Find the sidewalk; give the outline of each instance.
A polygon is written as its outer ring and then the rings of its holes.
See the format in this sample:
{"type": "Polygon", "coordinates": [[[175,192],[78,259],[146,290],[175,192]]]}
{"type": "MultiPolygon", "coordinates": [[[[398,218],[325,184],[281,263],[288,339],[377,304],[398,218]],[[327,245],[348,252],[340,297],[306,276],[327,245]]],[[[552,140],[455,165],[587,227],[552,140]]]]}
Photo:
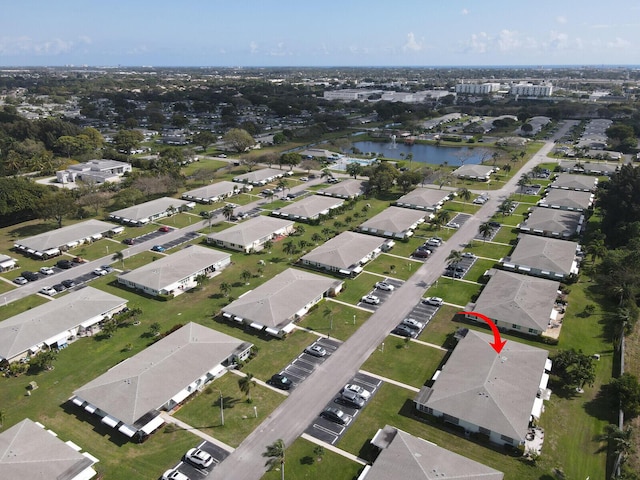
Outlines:
{"type": "Polygon", "coordinates": [[[320,440],[305,433],[300,436],[306,440],[321,446],[327,450],[329,450],[362,465],[368,465],[368,463],[360,458],[352,454],[320,440]]]}
{"type": "Polygon", "coordinates": [[[380,375],[375,374],[365,370],[360,369],[359,372],[360,373],[370,376],[391,384],[410,390],[417,393],[421,390],[410,385],[387,378],[380,375]]]}
{"type": "Polygon", "coordinates": [[[234,448],[197,429],[174,417],[163,411],[160,415],[165,422],[174,424],[185,430],[190,432],[203,439],[231,453],[235,450],[234,448]]]}

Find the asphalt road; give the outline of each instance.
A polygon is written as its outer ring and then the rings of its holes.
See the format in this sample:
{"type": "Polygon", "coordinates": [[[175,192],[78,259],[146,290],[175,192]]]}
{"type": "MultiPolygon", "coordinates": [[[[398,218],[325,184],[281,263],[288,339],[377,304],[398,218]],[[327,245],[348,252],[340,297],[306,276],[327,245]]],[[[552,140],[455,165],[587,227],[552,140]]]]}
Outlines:
{"type": "MultiPolygon", "coordinates": [[[[411,278],[395,291],[387,301],[326,361],[315,370],[311,377],[297,387],[277,409],[253,432],[248,436],[232,454],[213,471],[210,477],[216,479],[256,480],[261,478],[265,471],[265,459],[262,455],[268,445],[279,439],[283,439],[286,445],[290,445],[308,426],[331,399],[357,372],[362,364],[384,340],[397,323],[403,319],[420,300],[428,287],[439,278],[446,265],[446,259],[452,249],[460,250],[477,234],[479,225],[489,219],[495,212],[499,204],[516,190],[519,177],[517,174],[509,180],[503,188],[491,192],[491,197],[472,218],[465,222],[451,238],[434,252],[427,262],[420,267],[411,278]]],[[[548,141],[520,171],[524,173],[529,171],[537,164],[550,161],[546,156],[554,146],[553,141],[548,141]]],[[[553,138],[558,138],[570,127],[564,126],[553,138]]]]}

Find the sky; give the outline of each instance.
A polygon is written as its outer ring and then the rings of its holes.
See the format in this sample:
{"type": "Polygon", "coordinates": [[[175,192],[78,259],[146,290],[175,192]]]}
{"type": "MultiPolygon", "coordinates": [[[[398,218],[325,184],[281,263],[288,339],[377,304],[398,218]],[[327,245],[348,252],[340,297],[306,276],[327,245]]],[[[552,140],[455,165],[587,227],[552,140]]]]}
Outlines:
{"type": "Polygon", "coordinates": [[[311,66],[441,66],[640,65],[640,3],[636,0],[508,0],[402,0],[394,2],[374,0],[93,0],[2,0],[1,4],[0,66],[220,66],[311,66]]]}

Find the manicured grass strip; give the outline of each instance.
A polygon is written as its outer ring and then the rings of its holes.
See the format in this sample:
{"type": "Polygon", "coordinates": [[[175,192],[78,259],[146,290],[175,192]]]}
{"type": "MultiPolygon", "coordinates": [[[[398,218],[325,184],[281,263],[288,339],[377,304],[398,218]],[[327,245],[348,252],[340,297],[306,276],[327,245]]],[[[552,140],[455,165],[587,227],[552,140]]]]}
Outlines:
{"type": "Polygon", "coordinates": [[[327,301],[322,303],[301,321],[299,325],[324,335],[328,335],[341,340],[347,340],[372,314],[356,308],[351,308],[343,304],[336,302],[327,301]]]}
{"type": "Polygon", "coordinates": [[[3,301],[0,304],[0,320],[4,320],[13,316],[24,312],[30,309],[48,302],[51,301],[39,295],[33,294],[5,305],[3,301]]]}
{"type": "Polygon", "coordinates": [[[479,257],[483,257],[498,260],[508,255],[513,249],[513,247],[497,244],[490,241],[485,242],[482,240],[472,240],[474,241],[463,250],[466,252],[470,252],[479,257]]]}
{"type": "Polygon", "coordinates": [[[453,278],[441,276],[436,282],[434,282],[425,294],[425,297],[431,296],[435,296],[443,298],[445,302],[463,306],[467,304],[473,296],[478,294],[482,287],[481,285],[452,279],[453,278]]]}
{"type": "Polygon", "coordinates": [[[517,228],[513,228],[506,226],[502,226],[492,240],[494,242],[514,245],[519,233],[517,228]]]}
{"type": "Polygon", "coordinates": [[[367,371],[419,388],[429,379],[431,378],[444,357],[445,352],[440,350],[413,342],[408,343],[398,337],[388,336],[384,342],[384,351],[380,348],[376,349],[361,368],[367,371]]]}
{"type": "Polygon", "coordinates": [[[422,264],[407,259],[405,260],[390,255],[382,254],[377,258],[365,265],[365,271],[377,273],[382,275],[386,275],[404,280],[409,279],[422,264]]]}
{"type": "Polygon", "coordinates": [[[492,261],[493,260],[476,259],[473,265],[464,276],[464,279],[480,283],[484,283],[484,273],[491,268],[496,267],[496,262],[492,261]]]}
{"type": "MultiPolygon", "coordinates": [[[[17,287],[14,284],[8,283],[4,281],[0,281],[0,294],[8,292],[13,290],[17,287]]],[[[0,305],[4,305],[3,301],[0,305]]]]}

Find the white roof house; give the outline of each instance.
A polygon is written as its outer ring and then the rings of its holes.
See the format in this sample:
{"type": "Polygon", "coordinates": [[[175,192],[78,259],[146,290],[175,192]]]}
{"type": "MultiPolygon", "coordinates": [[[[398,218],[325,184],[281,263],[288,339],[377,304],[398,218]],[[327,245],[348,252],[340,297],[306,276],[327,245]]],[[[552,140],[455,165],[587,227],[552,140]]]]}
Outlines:
{"type": "Polygon", "coordinates": [[[323,297],[336,294],[341,289],[343,282],[324,276],[300,270],[289,268],[255,289],[248,292],[222,309],[223,317],[241,324],[247,325],[259,331],[264,331],[271,335],[281,337],[293,330],[295,322],[308,312],[311,307],[321,301],[323,297]]]}
{"type": "Polygon", "coordinates": [[[102,422],[129,437],[143,437],[150,434],[164,423],[159,414],[161,410],[171,410],[225,372],[228,365],[248,357],[252,344],[198,324],[190,322],[158,341],[139,353],[114,366],[106,372],[73,392],[72,403],[100,417],[102,422]]]}
{"type": "Polygon", "coordinates": [[[528,218],[517,227],[521,232],[551,237],[566,239],[570,238],[581,233],[584,221],[584,215],[579,212],[546,208],[533,208],[528,218]]]}
{"type": "Polygon", "coordinates": [[[503,480],[504,474],[499,471],[440,447],[435,444],[388,425],[376,433],[371,441],[372,445],[380,449],[380,453],[369,470],[365,470],[358,480],[385,480],[396,478],[415,480],[440,480],[444,478],[448,479],[471,480],[503,480]]]}
{"type": "Polygon", "coordinates": [[[592,192],[597,188],[598,182],[598,178],[594,176],[566,173],[560,173],[549,186],[551,188],[555,188],[569,190],[587,191],[592,192]]]}
{"type": "Polygon", "coordinates": [[[280,236],[286,236],[293,232],[295,223],[291,220],[281,219],[264,216],[257,216],[247,221],[224,230],[207,235],[207,242],[212,245],[245,252],[261,250],[265,242],[272,240],[280,236]]]}
{"type": "Polygon", "coordinates": [[[10,270],[16,267],[17,265],[17,260],[14,258],[7,255],[0,254],[0,272],[2,272],[10,270]]]}
{"type": "Polygon", "coordinates": [[[227,181],[222,181],[191,190],[182,194],[182,199],[208,204],[217,202],[234,195],[240,192],[242,187],[235,183],[227,181]]]}
{"type": "Polygon", "coordinates": [[[543,207],[582,212],[588,209],[593,204],[595,195],[594,193],[590,192],[553,188],[548,190],[547,194],[538,202],[538,206],[543,207]]]}
{"type": "Polygon", "coordinates": [[[316,193],[320,195],[332,196],[338,198],[349,199],[356,198],[365,193],[367,181],[366,180],[348,179],[347,180],[343,180],[338,183],[319,190],[316,193]]]}
{"type": "Polygon", "coordinates": [[[392,206],[384,210],[380,213],[357,227],[358,231],[374,235],[402,239],[412,236],[414,231],[420,224],[424,222],[426,213],[422,211],[392,206]]]}
{"type": "Polygon", "coordinates": [[[143,225],[158,219],[172,215],[174,213],[195,207],[196,203],[169,197],[164,197],[110,213],[109,218],[122,223],[134,225],[143,225]]]}
{"type": "Polygon", "coordinates": [[[19,240],[15,241],[15,248],[24,253],[35,257],[44,259],[58,255],[62,252],[83,244],[92,242],[102,238],[118,226],[107,222],[92,219],[86,221],[71,225],[19,240]]]}
{"type": "Polygon", "coordinates": [[[441,208],[444,203],[448,198],[450,192],[428,188],[418,187],[398,199],[395,203],[396,206],[434,212],[441,208]]]}
{"type": "Polygon", "coordinates": [[[125,173],[129,173],[133,170],[131,164],[124,162],[108,159],[97,159],[82,163],[70,165],[65,170],[57,171],[56,178],[58,183],[73,183],[80,180],[86,183],[92,183],[117,182],[125,173]]]}
{"type": "Polygon", "coordinates": [[[29,419],[25,419],[0,433],[0,478],[7,479],[50,480],[88,480],[94,477],[97,472],[92,468],[99,460],[87,452],[81,452],[82,448],[71,441],[66,442],[59,438],[55,432],[45,429],[44,425],[29,419]]]}
{"type": "Polygon", "coordinates": [[[344,204],[344,200],[336,198],[317,195],[312,195],[295,202],[280,209],[271,212],[272,215],[297,221],[307,221],[316,219],[321,215],[327,215],[333,209],[338,208],[344,204]]]}
{"type": "Polygon", "coordinates": [[[466,164],[468,165],[463,165],[451,173],[455,176],[459,178],[463,178],[480,181],[489,181],[491,174],[495,172],[495,167],[485,165],[473,164],[466,164]]]}
{"type": "Polygon", "coordinates": [[[537,396],[544,383],[545,371],[549,364],[547,351],[511,340],[507,342],[499,355],[489,344],[494,340],[492,336],[472,330],[467,330],[465,335],[458,343],[430,387],[424,385],[414,400],[417,410],[442,418],[447,422],[458,426],[469,432],[485,435],[491,442],[502,445],[518,446],[525,442],[533,412],[537,405],[537,396]]]}
{"type": "Polygon", "coordinates": [[[283,177],[285,175],[285,171],[271,168],[266,168],[243,174],[233,178],[233,181],[239,183],[246,183],[258,186],[263,186],[276,180],[283,177]]]}
{"type": "Polygon", "coordinates": [[[303,265],[351,276],[359,274],[363,269],[363,265],[376,257],[383,251],[390,249],[394,242],[380,237],[346,231],[332,238],[305,255],[300,260],[303,265]]]}
{"type": "Polygon", "coordinates": [[[556,280],[563,281],[572,274],[577,274],[579,270],[576,255],[579,250],[579,243],[569,241],[533,235],[520,234],[515,248],[510,255],[500,260],[500,264],[503,269],[556,280]]]}
{"type": "Polygon", "coordinates": [[[221,270],[230,264],[231,254],[196,245],[190,245],[176,252],[131,271],[118,276],[118,283],[153,296],[164,295],[171,295],[176,296],[197,286],[196,278],[203,274],[209,276],[215,272],[221,270]]]}
{"type": "Polygon", "coordinates": [[[127,300],[91,287],[86,287],[75,291],[43,305],[38,306],[0,322],[0,358],[10,361],[15,361],[36,353],[42,348],[64,345],[68,343],[68,339],[82,334],[85,330],[120,311],[127,305],[127,300]]]}

